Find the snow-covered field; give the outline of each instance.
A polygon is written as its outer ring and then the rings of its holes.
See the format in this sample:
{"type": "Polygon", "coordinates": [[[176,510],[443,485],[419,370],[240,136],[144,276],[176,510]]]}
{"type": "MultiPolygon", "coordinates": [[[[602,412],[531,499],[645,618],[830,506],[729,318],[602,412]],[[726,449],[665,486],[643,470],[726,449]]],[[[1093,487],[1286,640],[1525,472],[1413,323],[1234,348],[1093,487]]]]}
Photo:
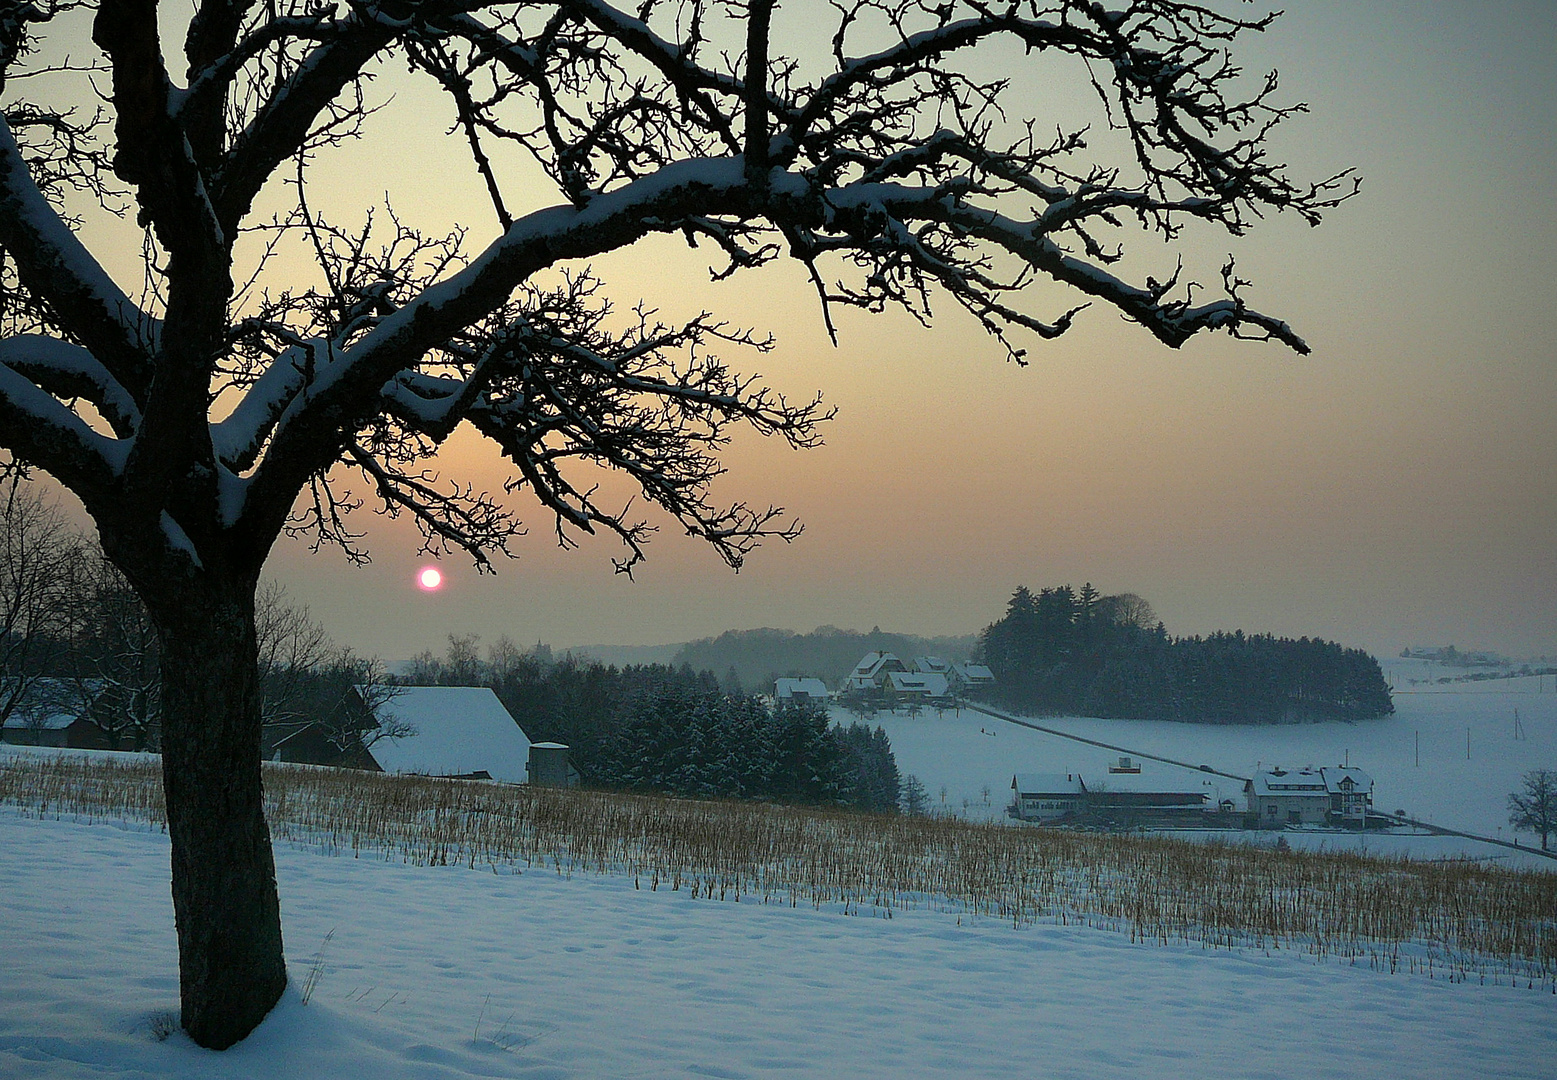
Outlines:
{"type": "MultiPolygon", "coordinates": [[[[36,819],[0,810],[0,1078],[444,1078],[875,1077],[1218,1078],[1549,1077],[1557,1047],[1550,993],[1381,972],[1296,952],[1143,945],[1118,932],[1047,924],[1023,927],[930,910],[899,910],[889,919],[832,910],[720,902],[634,888],[631,878],[431,868],[278,847],[278,870],[293,985],[276,1011],[250,1039],[222,1055],[199,1050],[176,1031],[177,974],[165,835],[137,826],[36,819]]],[[[1375,776],[1379,809],[1403,809],[1439,824],[1507,837],[1506,797],[1528,768],[1557,766],[1557,679],[1448,684],[1410,683],[1406,665],[1390,665],[1398,714],[1376,723],[1234,728],[1063,718],[1044,725],[1244,775],[1258,764],[1315,765],[1348,760],[1375,776]]],[[[1014,772],[1077,770],[1104,778],[1115,753],[969,713],[883,718],[903,772],[921,777],[935,806],[970,817],[1000,817],[1014,772]]],[[[1370,836],[1355,842],[1421,857],[1462,853],[1518,861],[1508,850],[1451,838],[1370,836]]],[[[1237,798],[1236,781],[1146,761],[1141,780],[1237,798]]],[[[1338,834],[1312,834],[1309,846],[1348,843],[1338,834]]]]}
{"type": "Polygon", "coordinates": [[[892,920],[635,890],[630,879],[421,867],[279,848],[278,870],[293,983],[280,1007],[251,1038],[222,1055],[200,1050],[168,1027],[178,1005],[166,837],[142,828],[31,819],[0,809],[0,1076],[10,1078],[437,1078],[886,1077],[1217,1078],[1547,1077],[1557,1050],[1548,993],[1387,974],[1297,954],[1132,944],[1122,933],[1047,925],[1023,928],[929,911],[899,912],[892,920]],[[322,947],[317,982],[306,1006],[299,996],[322,947]]]}
{"type": "MultiPolygon", "coordinates": [[[[1557,767],[1557,680],[1551,676],[1440,685],[1409,681],[1444,671],[1415,661],[1390,660],[1383,665],[1396,690],[1394,716],[1369,722],[1270,726],[1218,726],[1144,721],[1044,718],[1035,722],[1081,736],[1245,776],[1258,767],[1350,764],[1364,768],[1375,780],[1375,808],[1386,813],[1399,809],[1430,823],[1511,841],[1506,799],[1529,769],[1557,767]],[[1515,710],[1521,737],[1515,738],[1515,710]]],[[[918,717],[883,716],[877,721],[887,730],[901,773],[917,775],[929,791],[932,807],[971,818],[999,818],[1009,800],[1012,775],[1019,772],[1081,772],[1088,782],[1110,780],[1107,769],[1118,753],[1030,730],[971,711],[939,714],[928,710],[918,717]]],[[[1409,851],[1415,858],[1462,854],[1551,869],[1556,862],[1454,837],[1288,835],[1288,840],[1313,846],[1366,845],[1370,850],[1409,851]]],[[[1215,801],[1231,797],[1242,811],[1243,797],[1236,781],[1146,760],[1139,781],[1174,790],[1202,790],[1215,801]]],[[[838,709],[835,718],[846,723],[853,718],[838,709]]],[[[1525,832],[1523,843],[1539,843],[1525,832]]]]}

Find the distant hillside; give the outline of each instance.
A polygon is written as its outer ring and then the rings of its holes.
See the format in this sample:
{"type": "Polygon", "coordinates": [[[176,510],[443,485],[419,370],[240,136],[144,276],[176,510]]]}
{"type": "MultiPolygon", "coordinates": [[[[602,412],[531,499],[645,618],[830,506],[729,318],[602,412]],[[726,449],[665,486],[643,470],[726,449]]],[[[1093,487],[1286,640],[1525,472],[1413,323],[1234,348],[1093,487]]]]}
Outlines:
{"type": "Polygon", "coordinates": [[[745,690],[765,690],[774,676],[799,675],[820,678],[830,687],[836,687],[864,654],[875,649],[891,652],[906,660],[918,655],[934,655],[950,660],[969,660],[976,641],[974,635],[929,638],[884,632],[877,628],[865,633],[825,625],[808,634],[770,628],[726,632],[718,636],[686,643],[674,655],[675,664],[689,664],[694,670],[709,670],[724,681],[732,668],[745,690]]]}

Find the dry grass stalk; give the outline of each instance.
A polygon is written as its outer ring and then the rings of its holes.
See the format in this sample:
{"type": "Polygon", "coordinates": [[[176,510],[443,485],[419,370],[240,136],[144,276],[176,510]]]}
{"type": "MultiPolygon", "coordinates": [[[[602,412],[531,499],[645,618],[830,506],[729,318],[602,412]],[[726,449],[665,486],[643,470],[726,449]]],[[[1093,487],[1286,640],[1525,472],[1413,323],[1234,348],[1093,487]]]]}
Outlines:
{"type": "MultiPolygon", "coordinates": [[[[336,855],[371,856],[420,864],[630,875],[640,888],[686,890],[694,897],[832,908],[890,916],[896,908],[923,907],[1004,919],[1018,926],[1042,920],[1116,929],[1139,941],[1230,948],[1289,949],[1433,977],[1514,983],[1557,993],[1557,873],[1337,852],[1279,852],[1242,845],[1117,836],[749,803],[709,802],[396,776],[298,766],[266,765],[268,818],[275,838],[336,855]]],[[[0,801],[37,816],[163,822],[160,769],[155,759],[123,761],[100,755],[16,755],[0,759],[0,801]]]]}

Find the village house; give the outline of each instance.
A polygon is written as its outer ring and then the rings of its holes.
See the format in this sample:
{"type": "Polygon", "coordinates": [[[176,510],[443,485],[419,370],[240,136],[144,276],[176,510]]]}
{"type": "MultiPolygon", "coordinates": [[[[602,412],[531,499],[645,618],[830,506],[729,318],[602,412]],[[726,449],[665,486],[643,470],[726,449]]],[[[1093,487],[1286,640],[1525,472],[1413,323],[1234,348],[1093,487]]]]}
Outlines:
{"type": "Polygon", "coordinates": [[[815,678],[782,677],[775,680],[775,701],[780,702],[799,702],[816,701],[826,703],[831,697],[823,681],[815,678]]]}
{"type": "Polygon", "coordinates": [[[1321,773],[1324,778],[1331,803],[1330,814],[1332,823],[1351,825],[1360,827],[1365,826],[1368,812],[1372,805],[1373,780],[1364,770],[1343,766],[1321,768],[1321,773]]]}
{"type": "Polygon", "coordinates": [[[841,689],[844,694],[878,690],[901,699],[949,703],[968,690],[988,685],[995,680],[988,666],[950,661],[934,656],[916,656],[910,666],[891,653],[873,651],[865,655],[846,678],[841,689]]]}
{"type": "Polygon", "coordinates": [[[469,779],[490,779],[518,784],[527,780],[531,741],[489,687],[401,687],[392,699],[375,710],[379,722],[400,733],[394,737],[377,739],[366,749],[383,772],[469,779]]]}
{"type": "Polygon", "coordinates": [[[873,651],[866,654],[846,678],[843,688],[845,692],[883,688],[885,684],[887,676],[894,672],[905,672],[909,669],[901,660],[892,653],[873,651]]]}
{"type": "Polygon", "coordinates": [[[994,684],[995,678],[990,668],[986,665],[961,662],[956,662],[951,665],[951,678],[954,683],[968,689],[976,689],[994,684]]]}
{"type": "Polygon", "coordinates": [[[1013,776],[1012,784],[1013,800],[1009,811],[1012,816],[1022,821],[1051,822],[1077,817],[1081,810],[1086,788],[1078,773],[1018,773],[1013,776]]]}
{"type": "Polygon", "coordinates": [[[0,740],[11,744],[84,749],[118,749],[118,741],[89,718],[69,712],[48,712],[14,713],[5,720],[0,740]]]}
{"type": "Polygon", "coordinates": [[[1309,767],[1294,772],[1277,768],[1257,772],[1245,786],[1249,813],[1260,828],[1274,828],[1288,825],[1365,824],[1367,813],[1372,803],[1373,780],[1363,770],[1342,766],[1317,769],[1309,767]]]}
{"type": "Polygon", "coordinates": [[[948,700],[950,696],[949,682],[945,674],[931,672],[888,672],[884,684],[884,689],[899,698],[927,701],[948,700]]]}

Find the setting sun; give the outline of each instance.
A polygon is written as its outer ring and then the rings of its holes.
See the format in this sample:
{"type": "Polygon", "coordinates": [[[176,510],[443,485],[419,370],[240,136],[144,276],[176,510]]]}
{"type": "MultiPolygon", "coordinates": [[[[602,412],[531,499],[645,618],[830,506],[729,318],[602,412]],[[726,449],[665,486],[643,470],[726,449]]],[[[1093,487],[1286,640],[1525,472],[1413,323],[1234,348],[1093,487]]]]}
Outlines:
{"type": "Polygon", "coordinates": [[[422,569],[418,574],[417,579],[418,585],[425,591],[434,591],[440,589],[443,583],[443,576],[437,568],[429,567],[422,569]]]}

